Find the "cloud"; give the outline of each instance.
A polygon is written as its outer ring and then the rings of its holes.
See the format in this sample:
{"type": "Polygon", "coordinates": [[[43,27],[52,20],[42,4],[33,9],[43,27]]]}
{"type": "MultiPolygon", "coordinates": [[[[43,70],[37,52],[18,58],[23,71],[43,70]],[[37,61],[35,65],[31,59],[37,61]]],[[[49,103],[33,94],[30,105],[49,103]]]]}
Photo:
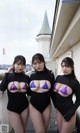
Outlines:
{"type": "Polygon", "coordinates": [[[30,63],[31,57],[32,57],[34,53],[38,52],[38,48],[37,50],[38,45],[35,39],[36,35],[39,33],[42,23],[45,11],[46,9],[50,25],[51,28],[52,26],[52,22],[54,11],[54,1],[50,0],[48,0],[46,3],[46,0],[42,1],[42,0],[7,0],[0,0],[0,63],[6,63],[10,64],[15,56],[18,54],[22,54],[27,57],[27,59],[30,63]],[[4,47],[6,51],[6,55],[4,56],[3,57],[2,50],[4,47]]]}

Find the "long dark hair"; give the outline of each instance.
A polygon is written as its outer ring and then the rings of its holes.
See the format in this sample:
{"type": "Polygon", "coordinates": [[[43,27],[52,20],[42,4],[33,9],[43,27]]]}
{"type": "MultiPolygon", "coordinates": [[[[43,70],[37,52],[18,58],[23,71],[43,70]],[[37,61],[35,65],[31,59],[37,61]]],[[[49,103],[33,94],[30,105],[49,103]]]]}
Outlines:
{"type": "Polygon", "coordinates": [[[39,53],[38,53],[34,55],[33,54],[32,61],[32,65],[36,59],[36,61],[44,62],[45,64],[45,60],[43,55],[39,53]]]}
{"type": "Polygon", "coordinates": [[[61,65],[61,67],[64,62],[65,66],[73,68],[72,69],[72,73],[71,73],[74,78],[76,78],[74,70],[74,60],[73,62],[72,58],[68,57],[66,57],[62,60],[61,65]]]}
{"type": "Polygon", "coordinates": [[[33,66],[35,59],[37,61],[44,62],[44,68],[46,68],[45,64],[45,60],[43,55],[40,53],[35,53],[37,54],[33,55],[32,60],[32,64],[33,66]]]}
{"type": "MultiPolygon", "coordinates": [[[[35,53],[37,54],[33,55],[32,60],[32,64],[33,66],[35,59],[37,61],[44,62],[44,70],[49,74],[50,78],[53,78],[54,80],[54,73],[53,75],[52,70],[47,69],[44,57],[41,53],[35,53]]],[[[35,69],[35,71],[36,71],[36,70],[35,69]]]]}
{"type": "Polygon", "coordinates": [[[13,65],[16,63],[17,63],[21,64],[25,66],[26,65],[26,61],[25,57],[21,55],[18,55],[14,58],[13,65]]]}
{"type": "Polygon", "coordinates": [[[32,65],[34,62],[34,60],[40,61],[45,63],[45,61],[43,55],[39,53],[35,53],[37,54],[33,55],[32,60],[32,65]]]}

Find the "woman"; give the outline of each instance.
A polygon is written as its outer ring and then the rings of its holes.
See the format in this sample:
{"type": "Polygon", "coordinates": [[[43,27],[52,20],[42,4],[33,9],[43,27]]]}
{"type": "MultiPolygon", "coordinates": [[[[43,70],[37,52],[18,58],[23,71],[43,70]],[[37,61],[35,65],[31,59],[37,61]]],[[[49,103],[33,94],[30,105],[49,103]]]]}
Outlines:
{"type": "Polygon", "coordinates": [[[51,109],[50,96],[50,90],[52,89],[52,85],[54,82],[54,75],[47,69],[45,65],[45,61],[43,55],[39,53],[35,54],[32,58],[32,65],[35,70],[35,72],[30,76],[31,82],[30,81],[31,96],[30,103],[29,107],[30,115],[35,131],[35,133],[46,133],[48,129],[49,122],[51,113],[51,109]]]}
{"type": "Polygon", "coordinates": [[[72,132],[75,127],[76,121],[76,111],[80,104],[80,85],[77,79],[76,78],[74,71],[74,63],[72,59],[68,57],[67,57],[63,59],[61,65],[62,70],[63,74],[64,75],[61,75],[57,76],[55,85],[54,86],[55,97],[56,97],[55,101],[56,101],[55,103],[57,111],[57,121],[59,132],[60,133],[72,133],[72,132]],[[72,98],[72,97],[74,93],[76,97],[76,100],[74,104],[72,98]]]}
{"type": "Polygon", "coordinates": [[[11,124],[13,128],[15,133],[24,133],[25,131],[26,126],[28,118],[28,103],[29,105],[26,95],[27,91],[28,93],[29,85],[29,81],[30,83],[29,77],[24,73],[25,65],[26,67],[26,62],[25,58],[21,55],[17,55],[19,56],[16,56],[14,60],[13,65],[8,71],[5,75],[2,81],[0,87],[0,89],[3,93],[7,88],[8,100],[8,104],[7,106],[9,118],[11,124]]]}

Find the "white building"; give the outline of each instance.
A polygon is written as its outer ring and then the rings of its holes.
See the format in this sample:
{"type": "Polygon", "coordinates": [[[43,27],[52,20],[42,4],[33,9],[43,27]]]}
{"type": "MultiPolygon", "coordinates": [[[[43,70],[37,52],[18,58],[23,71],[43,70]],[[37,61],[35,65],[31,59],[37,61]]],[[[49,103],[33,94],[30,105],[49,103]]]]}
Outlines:
{"type": "Polygon", "coordinates": [[[46,11],[44,17],[43,21],[42,26],[40,30],[40,31],[36,37],[36,40],[38,44],[38,52],[42,53],[44,55],[45,59],[49,59],[49,51],[51,36],[51,31],[49,26],[48,17],[47,19],[47,14],[46,11]]]}
{"type": "Polygon", "coordinates": [[[52,32],[51,32],[48,21],[47,15],[45,12],[45,14],[43,22],[41,29],[36,38],[38,45],[38,52],[39,52],[43,54],[47,62],[47,66],[48,68],[53,70],[55,74],[55,76],[61,73],[61,69],[60,65],[63,58],[67,56],[71,57],[74,61],[75,65],[75,73],[78,79],[80,80],[80,45],[80,0],[56,0],[55,11],[53,21],[52,32]]]}
{"type": "Polygon", "coordinates": [[[61,73],[60,64],[63,58],[67,56],[71,57],[74,61],[75,65],[75,73],[79,81],[80,81],[80,0],[56,0],[55,12],[53,22],[52,33],[50,47],[50,58],[54,63],[54,67],[52,67],[53,72],[54,70],[55,75],[59,74],[61,73]]]}

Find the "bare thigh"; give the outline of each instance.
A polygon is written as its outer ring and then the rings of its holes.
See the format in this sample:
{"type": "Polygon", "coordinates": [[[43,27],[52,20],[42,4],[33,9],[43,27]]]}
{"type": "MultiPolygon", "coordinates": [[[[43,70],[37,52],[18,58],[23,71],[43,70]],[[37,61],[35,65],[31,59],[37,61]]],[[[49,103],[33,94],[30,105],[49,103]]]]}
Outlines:
{"type": "Polygon", "coordinates": [[[31,103],[29,106],[30,117],[34,127],[36,133],[45,133],[45,129],[43,120],[42,115],[31,103]]]}
{"type": "Polygon", "coordinates": [[[19,114],[11,111],[8,111],[9,119],[12,126],[15,132],[16,133],[24,133],[24,131],[22,123],[21,118],[19,114]]]}
{"type": "Polygon", "coordinates": [[[63,120],[63,117],[61,113],[57,110],[56,114],[57,120],[57,124],[59,132],[61,133],[61,129],[63,120]]]}
{"type": "Polygon", "coordinates": [[[71,121],[67,122],[64,120],[63,121],[61,131],[61,133],[72,133],[73,129],[75,128],[76,122],[76,114],[69,120],[71,121]]]}
{"type": "Polygon", "coordinates": [[[42,115],[43,115],[44,127],[45,125],[46,132],[48,130],[49,120],[50,122],[51,110],[51,104],[48,105],[48,106],[44,111],[42,115]]]}
{"type": "Polygon", "coordinates": [[[28,119],[29,113],[29,109],[27,108],[20,114],[22,122],[24,129],[26,128],[28,119]]]}

